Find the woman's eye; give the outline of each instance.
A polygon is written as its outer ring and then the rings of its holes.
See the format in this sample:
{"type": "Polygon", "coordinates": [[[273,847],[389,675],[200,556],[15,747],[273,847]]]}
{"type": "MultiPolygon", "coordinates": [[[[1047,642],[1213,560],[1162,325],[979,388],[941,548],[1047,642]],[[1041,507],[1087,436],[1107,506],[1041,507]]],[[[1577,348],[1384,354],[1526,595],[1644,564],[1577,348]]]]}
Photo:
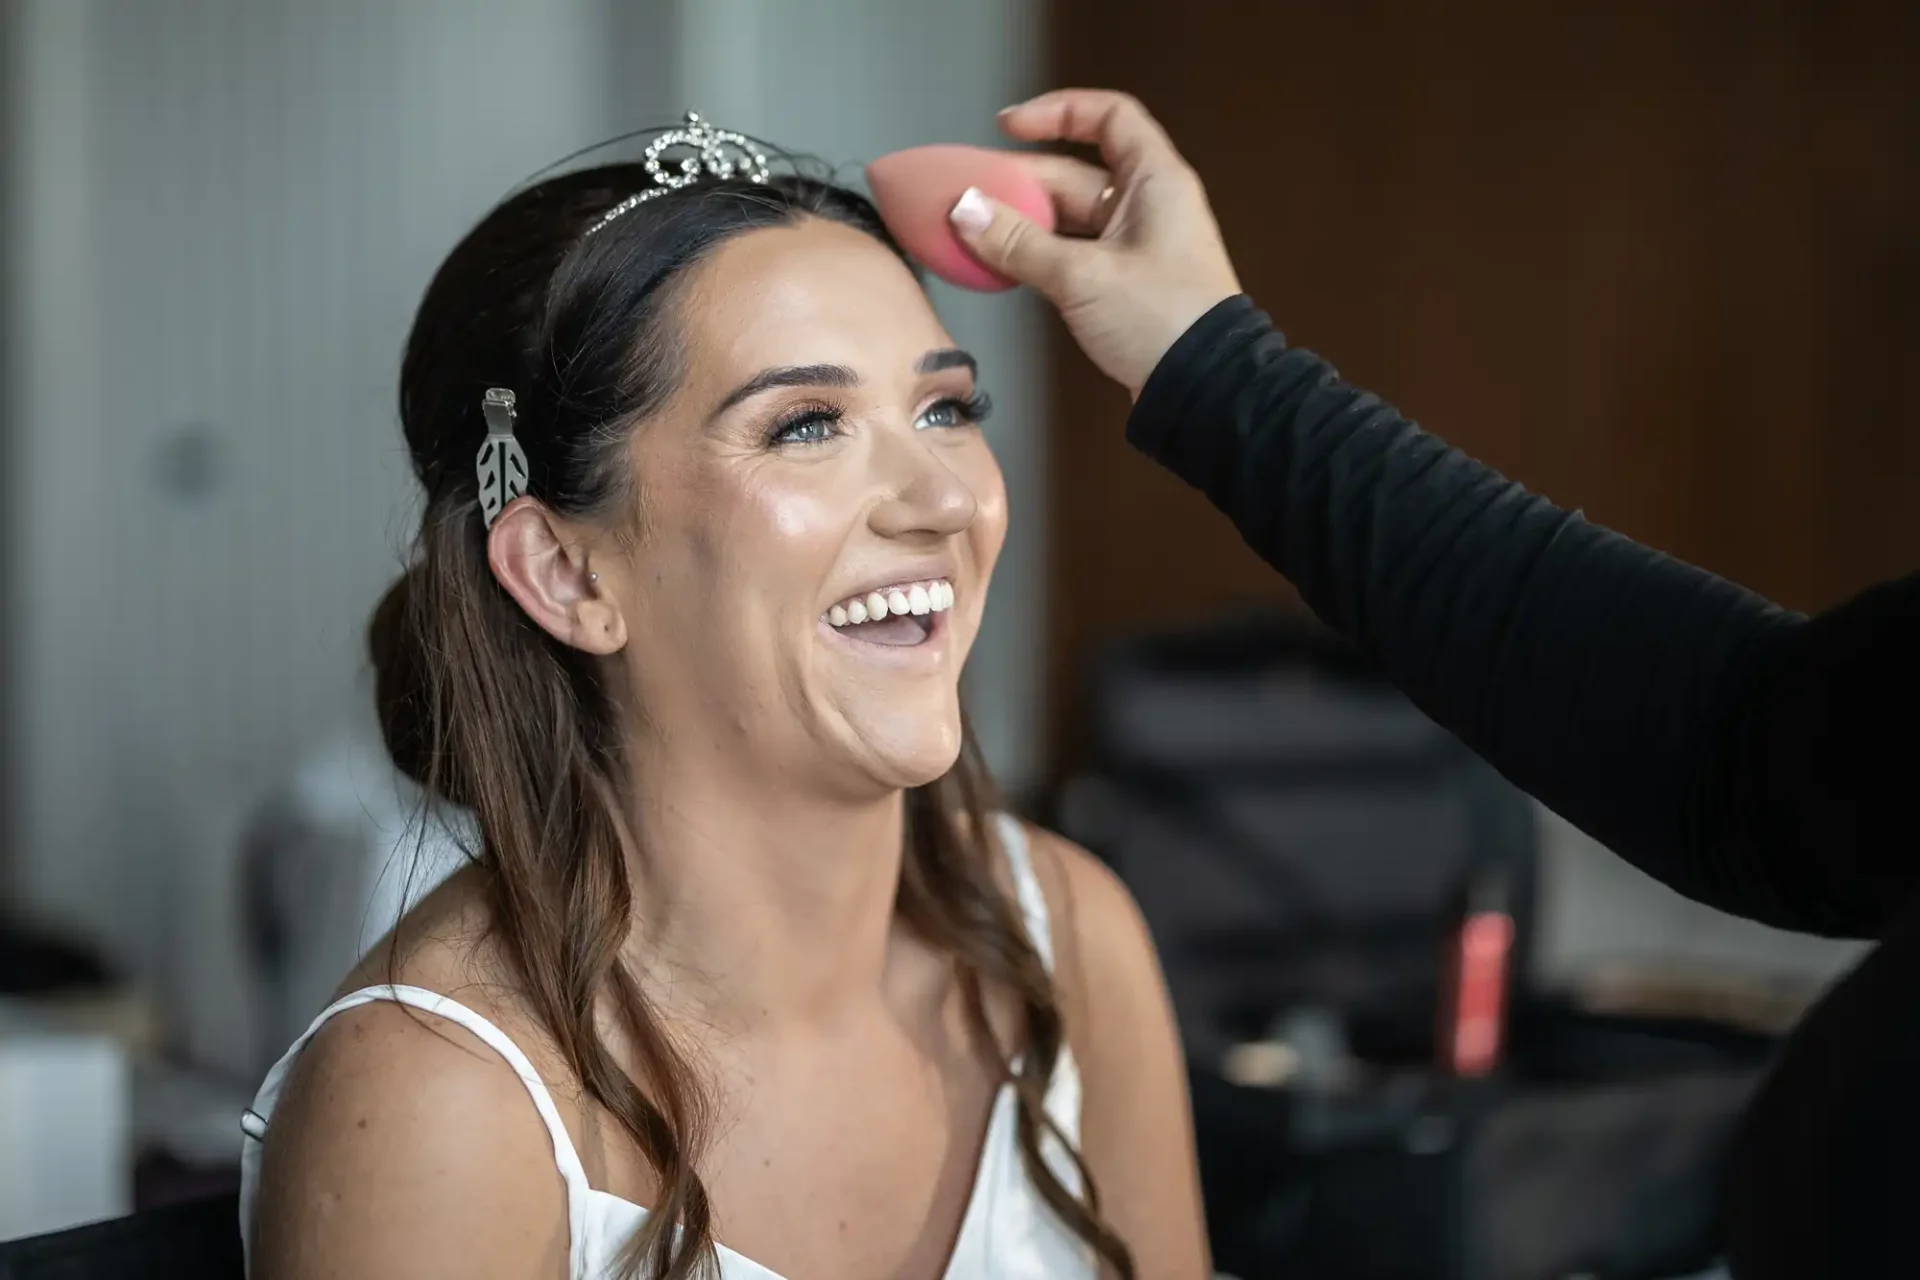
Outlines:
{"type": "Polygon", "coordinates": [[[943,428],[973,425],[983,421],[990,411],[991,403],[985,393],[979,393],[965,399],[949,398],[936,402],[923,413],[915,426],[923,428],[943,428]]]}
{"type": "Polygon", "coordinates": [[[819,412],[811,412],[781,425],[774,433],[772,442],[778,444],[815,444],[827,442],[836,434],[836,415],[819,412]]]}

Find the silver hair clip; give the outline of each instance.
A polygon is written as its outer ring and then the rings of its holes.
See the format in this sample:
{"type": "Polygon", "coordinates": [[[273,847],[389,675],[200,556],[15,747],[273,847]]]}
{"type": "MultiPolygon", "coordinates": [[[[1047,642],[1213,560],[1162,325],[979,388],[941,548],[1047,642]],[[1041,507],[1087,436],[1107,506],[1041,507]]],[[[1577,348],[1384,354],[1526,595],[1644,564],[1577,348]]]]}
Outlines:
{"type": "Polygon", "coordinates": [[[754,183],[767,183],[770,178],[769,160],[747,137],[737,132],[715,129],[695,112],[687,112],[683,127],[660,133],[645,148],[644,163],[653,185],[633,194],[611,208],[583,234],[592,236],[649,199],[691,185],[703,177],[723,180],[736,179],[754,183]],[[669,162],[665,157],[668,151],[685,152],[669,162]]]}
{"type": "Polygon", "coordinates": [[[476,457],[476,472],[484,526],[489,529],[509,502],[527,492],[528,472],[526,458],[515,436],[516,398],[512,390],[491,387],[484,394],[482,407],[488,430],[484,441],[476,457]]]}

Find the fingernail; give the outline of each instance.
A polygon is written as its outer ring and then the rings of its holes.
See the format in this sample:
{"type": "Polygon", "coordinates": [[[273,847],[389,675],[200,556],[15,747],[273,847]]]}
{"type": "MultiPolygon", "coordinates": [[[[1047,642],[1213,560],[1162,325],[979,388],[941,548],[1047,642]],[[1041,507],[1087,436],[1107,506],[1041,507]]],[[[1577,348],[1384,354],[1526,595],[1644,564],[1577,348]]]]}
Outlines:
{"type": "Polygon", "coordinates": [[[962,195],[949,213],[950,221],[961,230],[976,232],[983,231],[992,223],[993,211],[979,188],[969,187],[962,195]]]}

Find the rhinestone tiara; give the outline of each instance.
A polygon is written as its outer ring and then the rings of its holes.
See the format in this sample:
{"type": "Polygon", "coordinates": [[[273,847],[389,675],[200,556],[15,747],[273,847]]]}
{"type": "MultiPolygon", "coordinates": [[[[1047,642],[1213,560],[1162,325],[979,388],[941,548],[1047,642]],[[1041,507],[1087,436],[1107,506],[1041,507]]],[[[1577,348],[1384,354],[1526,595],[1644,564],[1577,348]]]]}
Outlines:
{"type": "Polygon", "coordinates": [[[644,166],[653,183],[613,206],[586,230],[587,237],[599,232],[647,200],[690,185],[704,177],[722,180],[734,179],[765,184],[770,178],[769,160],[744,134],[715,128],[696,113],[689,110],[681,127],[663,132],[650,141],[644,152],[644,166]]]}

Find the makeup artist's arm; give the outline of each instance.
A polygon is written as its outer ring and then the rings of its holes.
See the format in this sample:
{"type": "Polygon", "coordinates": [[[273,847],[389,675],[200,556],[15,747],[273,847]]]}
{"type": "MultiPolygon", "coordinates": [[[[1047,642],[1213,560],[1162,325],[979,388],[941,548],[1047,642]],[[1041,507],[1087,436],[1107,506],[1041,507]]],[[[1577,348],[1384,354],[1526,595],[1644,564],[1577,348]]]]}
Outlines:
{"type": "Polygon", "coordinates": [[[1526,790],[1658,879],[1717,907],[1792,929],[1869,936],[1920,882],[1904,794],[1920,685],[1920,578],[1887,585],[1812,621],[1556,508],[1424,432],[1308,352],[1292,348],[1235,286],[1199,183],[1137,103],[1118,94],[1069,90],[1039,97],[1002,117],[1009,134],[1027,141],[1066,140],[1099,144],[1109,172],[1057,158],[1035,164],[1060,203],[1062,228],[1086,237],[1049,236],[998,207],[984,230],[956,224],[983,258],[1050,297],[1093,360],[1137,397],[1127,434],[1139,448],[1205,492],[1323,619],[1357,645],[1424,709],[1526,790]]]}
{"type": "Polygon", "coordinates": [[[1557,508],[1414,426],[1377,398],[1344,383],[1322,359],[1294,349],[1245,298],[1224,302],[1180,339],[1145,385],[1127,429],[1135,445],[1207,493],[1322,617],[1374,660],[1414,701],[1530,793],[1660,880],[1720,908],[1793,929],[1868,936],[1917,886],[1906,785],[1920,684],[1920,577],[1888,585],[1812,621],[1557,508]]]}

